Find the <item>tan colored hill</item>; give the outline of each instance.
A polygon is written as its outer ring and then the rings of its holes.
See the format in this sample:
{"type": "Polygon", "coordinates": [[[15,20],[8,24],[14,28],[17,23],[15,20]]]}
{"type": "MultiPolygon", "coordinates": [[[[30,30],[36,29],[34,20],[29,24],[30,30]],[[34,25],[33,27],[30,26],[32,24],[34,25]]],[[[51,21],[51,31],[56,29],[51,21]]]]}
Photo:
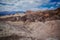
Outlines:
{"type": "Polygon", "coordinates": [[[36,11],[35,12],[34,11],[28,11],[24,14],[23,15],[21,14],[20,16],[19,14],[14,14],[18,16],[14,16],[13,14],[12,16],[7,16],[6,18],[5,16],[3,17],[4,16],[0,17],[0,40],[60,40],[60,8],[57,9],[56,10],[36,11]],[[22,16],[21,16],[22,15],[22,16]]]}

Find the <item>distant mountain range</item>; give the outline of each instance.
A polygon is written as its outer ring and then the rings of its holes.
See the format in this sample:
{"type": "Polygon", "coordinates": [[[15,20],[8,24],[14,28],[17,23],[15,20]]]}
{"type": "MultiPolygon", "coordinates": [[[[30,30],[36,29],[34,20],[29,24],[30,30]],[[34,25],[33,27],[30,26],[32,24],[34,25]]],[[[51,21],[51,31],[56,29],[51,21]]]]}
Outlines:
{"type": "Polygon", "coordinates": [[[11,15],[12,14],[13,15],[17,13],[26,13],[23,11],[2,11],[4,12],[0,12],[0,16],[11,15]]]}

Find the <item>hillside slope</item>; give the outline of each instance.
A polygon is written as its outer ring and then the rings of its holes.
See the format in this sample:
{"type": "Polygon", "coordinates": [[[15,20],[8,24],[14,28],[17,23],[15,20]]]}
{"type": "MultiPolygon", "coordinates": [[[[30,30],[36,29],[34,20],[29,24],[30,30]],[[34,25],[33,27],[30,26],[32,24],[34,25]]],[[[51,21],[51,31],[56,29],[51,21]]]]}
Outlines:
{"type": "Polygon", "coordinates": [[[4,16],[0,17],[0,40],[60,40],[60,8],[59,8],[55,10],[38,11],[34,12],[28,11],[24,14],[22,16],[17,14],[17,17],[16,15],[14,16],[15,15],[9,16],[8,16],[4,17],[6,16],[2,17],[4,16]]]}

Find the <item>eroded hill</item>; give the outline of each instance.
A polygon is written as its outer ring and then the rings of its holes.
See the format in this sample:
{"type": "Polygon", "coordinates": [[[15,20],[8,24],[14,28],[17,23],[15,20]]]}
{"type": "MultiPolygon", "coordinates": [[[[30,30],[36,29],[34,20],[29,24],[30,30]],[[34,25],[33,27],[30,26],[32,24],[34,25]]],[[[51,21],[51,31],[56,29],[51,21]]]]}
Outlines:
{"type": "Polygon", "coordinates": [[[3,16],[5,17],[0,17],[0,40],[60,40],[60,8],[59,8],[55,10],[38,11],[34,12],[35,11],[27,11],[23,16],[19,15],[15,16],[8,16],[10,17],[6,16],[8,17],[3,16]]]}
{"type": "Polygon", "coordinates": [[[19,16],[12,16],[4,18],[0,18],[0,21],[25,21],[23,22],[28,21],[34,22],[37,21],[41,21],[39,22],[44,21],[56,20],[60,20],[60,8],[56,8],[58,9],[52,10],[40,11],[26,11],[24,15],[22,16],[18,14],[17,15],[19,16]]]}

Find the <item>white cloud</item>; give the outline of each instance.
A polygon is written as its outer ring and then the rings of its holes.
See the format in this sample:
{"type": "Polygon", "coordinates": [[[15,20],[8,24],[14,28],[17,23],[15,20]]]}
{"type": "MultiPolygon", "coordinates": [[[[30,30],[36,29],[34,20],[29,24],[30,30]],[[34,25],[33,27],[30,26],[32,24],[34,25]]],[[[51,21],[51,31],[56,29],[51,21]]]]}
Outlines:
{"type": "Polygon", "coordinates": [[[57,2],[56,6],[59,7],[60,7],[60,2],[57,2]]]}
{"type": "Polygon", "coordinates": [[[41,5],[45,3],[46,3],[50,2],[46,0],[20,0],[18,3],[18,0],[15,4],[15,6],[21,6],[25,8],[26,6],[26,8],[29,7],[35,7],[39,5],[41,5]]]}
{"type": "MultiPolygon", "coordinates": [[[[15,4],[13,6],[9,5],[11,6],[7,5],[9,6],[4,6],[0,5],[0,11],[13,11],[26,10],[38,10],[43,9],[44,10],[49,8],[40,8],[40,9],[36,7],[43,5],[44,4],[49,4],[50,2],[50,0],[1,0],[0,3],[13,4],[15,4]]],[[[60,5],[60,1],[58,4],[60,5]]],[[[50,4],[54,4],[56,3],[52,3],[50,4]]],[[[51,8],[52,8],[52,7],[51,6],[51,8]]]]}
{"type": "Polygon", "coordinates": [[[60,2],[56,3],[60,5],[60,2]]]}
{"type": "Polygon", "coordinates": [[[0,0],[0,3],[12,4],[13,4],[18,0],[0,0]]]}
{"type": "Polygon", "coordinates": [[[55,9],[55,8],[51,6],[49,9],[52,10],[50,9],[55,9]]]}
{"type": "Polygon", "coordinates": [[[0,6],[0,11],[12,11],[18,7],[12,6],[0,6]]]}

